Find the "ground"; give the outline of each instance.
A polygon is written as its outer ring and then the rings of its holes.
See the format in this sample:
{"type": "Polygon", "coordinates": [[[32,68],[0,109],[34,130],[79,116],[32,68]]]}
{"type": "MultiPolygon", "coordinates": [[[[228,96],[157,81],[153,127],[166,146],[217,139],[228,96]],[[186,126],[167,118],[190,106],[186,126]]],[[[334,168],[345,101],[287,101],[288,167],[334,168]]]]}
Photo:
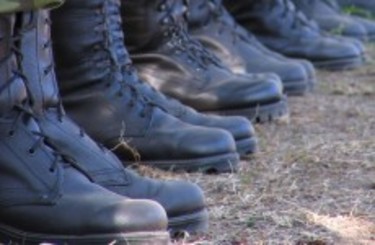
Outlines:
{"type": "Polygon", "coordinates": [[[288,244],[305,245],[344,244],[375,244],[375,62],[375,45],[369,47],[369,65],[355,71],[331,72],[318,71],[318,83],[315,93],[302,97],[290,98],[291,113],[289,122],[256,126],[260,142],[259,152],[252,158],[242,163],[242,168],[239,174],[205,176],[200,174],[171,175],[167,177],[188,179],[200,185],[205,191],[210,214],[210,228],[208,236],[191,238],[188,244],[242,245],[253,244],[288,244]]]}

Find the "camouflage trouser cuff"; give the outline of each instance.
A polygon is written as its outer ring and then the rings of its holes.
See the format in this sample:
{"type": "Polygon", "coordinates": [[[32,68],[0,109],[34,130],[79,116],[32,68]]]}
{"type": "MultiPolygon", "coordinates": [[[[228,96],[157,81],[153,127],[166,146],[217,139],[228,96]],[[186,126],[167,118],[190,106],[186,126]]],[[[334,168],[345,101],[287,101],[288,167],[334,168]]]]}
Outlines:
{"type": "Polygon", "coordinates": [[[63,0],[0,0],[0,13],[10,13],[23,11],[27,11],[39,9],[44,8],[54,8],[59,6],[65,1],[63,0]]]}

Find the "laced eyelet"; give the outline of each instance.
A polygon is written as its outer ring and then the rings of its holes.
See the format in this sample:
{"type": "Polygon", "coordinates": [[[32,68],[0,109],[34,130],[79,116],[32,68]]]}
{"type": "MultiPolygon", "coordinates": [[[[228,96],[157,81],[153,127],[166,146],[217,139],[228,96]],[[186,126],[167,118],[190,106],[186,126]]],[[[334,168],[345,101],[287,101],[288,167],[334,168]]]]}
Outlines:
{"type": "Polygon", "coordinates": [[[168,18],[164,18],[161,20],[161,24],[166,25],[170,24],[170,20],[168,18]]]}
{"type": "Polygon", "coordinates": [[[157,10],[161,12],[166,10],[166,4],[160,4],[157,8],[157,10]]]}
{"type": "Polygon", "coordinates": [[[13,130],[12,130],[8,132],[8,136],[11,137],[13,137],[15,135],[15,131],[13,130]]]}

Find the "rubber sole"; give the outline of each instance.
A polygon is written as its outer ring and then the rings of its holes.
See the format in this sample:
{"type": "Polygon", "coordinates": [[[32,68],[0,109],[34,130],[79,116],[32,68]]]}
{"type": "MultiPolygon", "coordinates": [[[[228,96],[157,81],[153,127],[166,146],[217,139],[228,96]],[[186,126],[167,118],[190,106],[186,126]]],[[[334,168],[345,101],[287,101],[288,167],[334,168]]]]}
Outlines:
{"type": "Polygon", "coordinates": [[[241,158],[246,157],[250,155],[255,153],[257,151],[257,147],[258,141],[256,137],[251,137],[253,138],[248,138],[240,140],[236,140],[236,143],[237,151],[239,154],[241,158]]]}
{"type": "Polygon", "coordinates": [[[313,92],[315,89],[317,82],[316,78],[314,77],[310,77],[308,80],[308,92],[313,92]]]}
{"type": "Polygon", "coordinates": [[[283,81],[284,91],[285,94],[289,96],[302,96],[309,92],[309,83],[305,81],[283,81]]]}
{"type": "Polygon", "coordinates": [[[63,244],[86,245],[95,244],[100,245],[106,244],[137,245],[166,245],[170,244],[170,236],[168,232],[139,232],[119,234],[94,235],[71,236],[31,233],[23,231],[1,224],[0,225],[0,244],[34,245],[45,244],[63,244]]]}
{"type": "MultiPolygon", "coordinates": [[[[189,172],[200,172],[210,174],[230,173],[237,172],[238,170],[240,160],[238,153],[229,153],[227,154],[219,155],[210,157],[193,159],[175,160],[169,160],[151,161],[143,160],[140,164],[149,166],[157,168],[168,171],[177,172],[182,172],[180,171],[189,172]]],[[[130,165],[134,164],[134,162],[124,162],[125,165],[130,165]]]]}
{"type": "Polygon", "coordinates": [[[209,218],[208,211],[206,209],[190,214],[188,214],[181,216],[169,218],[169,222],[168,229],[171,236],[172,237],[178,237],[187,232],[188,234],[195,235],[206,233],[208,231],[209,223],[209,218]]]}
{"type": "Polygon", "coordinates": [[[288,102],[285,96],[283,99],[275,103],[265,105],[261,105],[255,106],[248,108],[229,110],[225,111],[221,111],[207,112],[208,113],[227,116],[244,116],[250,120],[254,123],[265,123],[280,119],[289,115],[288,102]]]}
{"type": "Polygon", "coordinates": [[[343,59],[331,60],[321,61],[317,62],[313,62],[314,66],[315,66],[320,69],[324,69],[334,71],[355,69],[361,66],[365,63],[365,57],[363,56],[358,56],[356,57],[351,57],[343,59]]]}

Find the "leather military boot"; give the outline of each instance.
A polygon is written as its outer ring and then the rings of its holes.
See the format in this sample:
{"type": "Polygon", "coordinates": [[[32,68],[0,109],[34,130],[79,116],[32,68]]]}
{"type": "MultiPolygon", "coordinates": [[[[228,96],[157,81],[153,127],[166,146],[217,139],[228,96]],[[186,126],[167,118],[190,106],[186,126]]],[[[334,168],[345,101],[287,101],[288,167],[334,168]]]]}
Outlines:
{"type": "MultiPolygon", "coordinates": [[[[164,95],[149,84],[139,79],[136,71],[133,67],[126,47],[121,47],[123,57],[127,70],[123,71],[125,76],[126,82],[131,84],[139,89],[139,90],[148,100],[162,108],[175,117],[186,123],[199,126],[223,129],[230,132],[235,140],[237,152],[242,156],[245,156],[255,152],[257,147],[257,141],[253,127],[250,121],[242,117],[236,117],[208,115],[202,114],[191,108],[182,104],[176,100],[164,95]]],[[[58,43],[59,47],[58,54],[64,54],[64,50],[67,45],[64,43],[58,43]]],[[[60,38],[63,33],[59,33],[60,38]]]]}
{"type": "Polygon", "coordinates": [[[234,1],[225,0],[226,5],[235,18],[240,24],[254,33],[261,42],[271,49],[289,57],[306,59],[311,61],[316,67],[333,70],[355,68],[362,65],[364,61],[362,50],[358,48],[356,44],[351,41],[344,39],[339,39],[322,34],[317,26],[302,13],[296,10],[295,5],[289,0],[268,0],[260,1],[254,0],[240,1],[232,2],[234,1]]]}
{"type": "Polygon", "coordinates": [[[375,35],[375,23],[369,20],[362,19],[358,17],[353,17],[349,15],[342,13],[340,9],[335,0],[292,0],[298,9],[304,13],[307,17],[316,21],[321,29],[330,33],[333,33],[354,38],[361,40],[369,40],[374,39],[375,35]]]}
{"type": "Polygon", "coordinates": [[[196,126],[185,123],[176,118],[146,99],[136,87],[128,81],[127,77],[134,75],[128,72],[128,64],[125,59],[126,55],[121,28],[120,2],[116,0],[94,0],[76,1],[70,0],[52,14],[53,24],[53,36],[57,67],[56,71],[64,105],[68,114],[96,140],[115,152],[126,165],[134,164],[134,160],[141,160],[143,164],[168,170],[231,172],[237,169],[239,159],[233,138],[226,130],[196,126]]]}
{"type": "Polygon", "coordinates": [[[18,45],[23,33],[18,29],[25,14],[16,15],[0,15],[0,127],[0,243],[5,244],[107,244],[115,242],[117,244],[156,244],[165,245],[169,244],[169,236],[166,231],[167,225],[167,220],[165,212],[161,206],[155,202],[143,200],[132,200],[121,196],[107,190],[92,182],[84,171],[75,160],[59,151],[40,128],[39,120],[32,112],[30,106],[32,102],[29,98],[25,85],[26,79],[19,66],[24,57],[18,45]]]}
{"type": "Polygon", "coordinates": [[[273,72],[280,76],[283,83],[285,93],[289,95],[302,95],[308,91],[308,76],[303,66],[295,62],[283,62],[265,54],[251,43],[253,38],[248,32],[238,25],[222,4],[222,0],[194,0],[189,2],[188,10],[189,32],[194,38],[200,41],[203,45],[217,56],[233,71],[237,73],[262,73],[273,72]]]}
{"type": "Polygon", "coordinates": [[[186,31],[186,7],[180,0],[176,1],[165,0],[151,1],[141,0],[143,1],[127,0],[122,3],[123,27],[126,34],[125,41],[134,62],[139,71],[140,77],[162,92],[201,112],[229,115],[238,115],[245,116],[255,121],[267,121],[285,115],[287,111],[287,105],[282,93],[282,88],[279,78],[272,74],[246,75],[237,75],[232,72],[215,56],[197,41],[192,39],[186,31]]]}
{"type": "Polygon", "coordinates": [[[194,184],[182,181],[160,181],[144,178],[125,168],[116,156],[105,148],[98,145],[75,124],[65,113],[62,107],[53,66],[53,58],[50,35],[50,22],[47,10],[24,16],[21,29],[22,37],[19,41],[20,45],[20,50],[24,57],[21,64],[21,68],[28,81],[28,88],[33,98],[33,110],[38,116],[41,128],[43,132],[60,152],[76,160],[79,167],[85,171],[90,177],[96,183],[118,194],[135,199],[152,199],[162,205],[167,212],[170,230],[172,234],[182,230],[186,230],[192,233],[206,231],[208,226],[208,216],[205,206],[204,196],[202,190],[194,184]]]}
{"type": "Polygon", "coordinates": [[[259,41],[251,32],[247,31],[249,34],[250,39],[253,46],[266,57],[271,57],[276,60],[283,63],[297,63],[303,67],[307,76],[308,90],[310,91],[314,89],[317,82],[316,79],[316,71],[313,64],[309,61],[304,59],[290,58],[283,55],[268,48],[259,41]]]}
{"type": "MultiPolygon", "coordinates": [[[[245,157],[250,154],[256,152],[257,148],[257,137],[256,139],[254,128],[249,120],[243,117],[237,116],[226,116],[210,115],[198,112],[192,108],[184,105],[178,101],[163,94],[151,86],[150,84],[139,79],[135,69],[128,70],[134,75],[127,77],[127,80],[136,86],[148,100],[162,108],[172,115],[184,122],[194,125],[203,126],[211,128],[217,128],[224,129],[230,132],[235,140],[237,152],[239,153],[241,157],[245,157]]],[[[128,66],[133,66],[130,62],[128,66]]]]}

